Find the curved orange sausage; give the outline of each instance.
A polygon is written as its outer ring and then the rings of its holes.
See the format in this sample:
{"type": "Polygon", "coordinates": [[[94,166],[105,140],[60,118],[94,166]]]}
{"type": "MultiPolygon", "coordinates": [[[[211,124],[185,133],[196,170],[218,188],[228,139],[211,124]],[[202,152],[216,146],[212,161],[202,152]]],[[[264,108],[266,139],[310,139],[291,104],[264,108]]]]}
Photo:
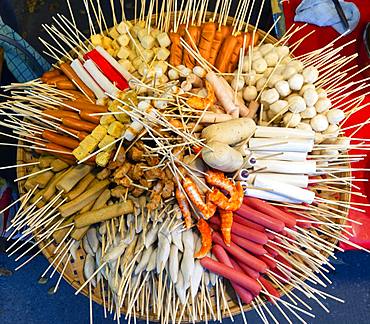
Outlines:
{"type": "MultiPolygon", "coordinates": [[[[106,106],[98,105],[94,104],[78,99],[74,101],[64,101],[64,104],[83,111],[96,112],[106,112],[108,111],[108,107],[106,106]]],[[[63,106],[63,108],[69,108],[63,106]]]]}
{"type": "Polygon", "coordinates": [[[64,81],[68,81],[68,78],[64,75],[58,75],[56,76],[55,76],[46,80],[46,83],[49,85],[56,85],[57,82],[64,81]]]}
{"type": "Polygon", "coordinates": [[[212,22],[207,22],[202,25],[201,33],[198,48],[200,53],[204,59],[208,60],[211,54],[212,46],[213,41],[216,33],[216,29],[217,29],[216,23],[212,22]]]}
{"type": "MultiPolygon", "coordinates": [[[[189,26],[187,30],[189,32],[185,32],[184,39],[187,44],[192,48],[194,49],[194,44],[196,48],[197,47],[200,39],[201,31],[200,27],[198,26],[189,26]]],[[[185,50],[183,56],[183,64],[187,67],[192,69],[195,66],[196,62],[193,56],[188,52],[190,51],[185,50]]]]}
{"type": "Polygon", "coordinates": [[[77,113],[69,111],[63,110],[53,110],[49,109],[51,110],[44,110],[43,113],[54,117],[61,118],[68,117],[78,119],[80,119],[79,115],[77,113]]]}
{"type": "Polygon", "coordinates": [[[182,63],[182,56],[183,56],[181,43],[180,42],[180,36],[178,33],[170,32],[169,35],[171,41],[170,54],[169,62],[172,66],[176,67],[182,63]]]}
{"type": "Polygon", "coordinates": [[[59,70],[55,69],[54,70],[45,72],[41,77],[41,81],[45,83],[46,83],[48,79],[58,76],[61,74],[59,70]]]}
{"type": "Polygon", "coordinates": [[[62,124],[73,129],[80,131],[86,131],[90,133],[95,129],[96,125],[89,122],[76,119],[67,117],[64,118],[62,118],[62,124]]]}
{"type": "Polygon", "coordinates": [[[57,81],[55,84],[58,89],[63,90],[75,90],[77,89],[73,82],[69,81],[71,80],[65,79],[67,80],[57,81]]]}
{"type": "Polygon", "coordinates": [[[78,141],[67,136],[60,135],[56,133],[46,130],[42,132],[42,137],[52,143],[60,145],[71,149],[75,149],[79,145],[79,141],[78,141]]]}
{"type": "Polygon", "coordinates": [[[78,131],[74,129],[67,127],[63,125],[62,125],[59,127],[77,136],[79,139],[81,141],[86,138],[87,135],[88,137],[88,133],[82,131],[78,131]]]}
{"type": "Polygon", "coordinates": [[[74,80],[79,87],[87,96],[91,98],[95,98],[95,95],[93,91],[88,87],[83,82],[78,76],[72,68],[68,63],[62,63],[61,65],[60,63],[60,68],[63,72],[71,81],[74,80]]]}
{"type": "Polygon", "coordinates": [[[217,56],[215,67],[221,72],[227,72],[228,70],[228,65],[230,61],[234,49],[238,42],[238,37],[237,37],[233,35],[229,35],[224,41],[217,56]]]}
{"type": "Polygon", "coordinates": [[[209,63],[213,64],[214,66],[220,49],[225,39],[229,34],[230,36],[231,31],[230,27],[222,25],[216,32],[213,41],[209,58],[209,63]]]}
{"type": "Polygon", "coordinates": [[[100,123],[100,116],[90,116],[91,112],[81,111],[80,114],[81,118],[86,121],[90,122],[97,125],[100,123]]]}
{"type": "Polygon", "coordinates": [[[246,39],[245,44],[245,48],[248,49],[248,47],[250,44],[250,39],[251,37],[249,33],[241,33],[243,34],[237,36],[237,43],[234,48],[233,51],[232,56],[231,56],[228,68],[228,72],[234,72],[238,65],[240,54],[240,50],[243,46],[244,40],[244,36],[246,39]]]}

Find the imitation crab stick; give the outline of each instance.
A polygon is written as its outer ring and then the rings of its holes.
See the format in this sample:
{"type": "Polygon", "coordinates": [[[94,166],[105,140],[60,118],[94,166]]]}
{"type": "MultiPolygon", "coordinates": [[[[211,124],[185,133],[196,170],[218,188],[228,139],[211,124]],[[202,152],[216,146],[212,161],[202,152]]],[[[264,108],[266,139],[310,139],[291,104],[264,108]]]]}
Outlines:
{"type": "Polygon", "coordinates": [[[220,234],[214,232],[212,236],[213,242],[222,246],[226,251],[232,255],[237,259],[249,266],[253,269],[262,273],[265,273],[267,270],[267,266],[265,263],[238,246],[235,243],[231,242],[230,246],[226,246],[223,241],[222,236],[221,238],[220,234]]]}
{"type": "Polygon", "coordinates": [[[261,288],[257,282],[249,277],[245,273],[237,271],[231,267],[228,266],[220,262],[213,260],[208,257],[206,257],[202,259],[201,258],[200,262],[202,266],[211,272],[215,273],[243,287],[248,290],[253,294],[257,296],[261,292],[261,288]]]}
{"type": "MultiPolygon", "coordinates": [[[[236,268],[233,265],[226,252],[221,246],[217,245],[216,245],[212,248],[212,252],[220,262],[232,268],[236,268]]],[[[253,300],[253,295],[247,290],[233,281],[231,281],[231,285],[232,285],[235,291],[242,301],[248,304],[253,300]]]]}
{"type": "Polygon", "coordinates": [[[290,228],[295,226],[296,225],[296,221],[295,217],[283,211],[261,199],[249,197],[245,197],[242,202],[250,207],[251,207],[276,219],[278,219],[284,222],[286,226],[290,227],[290,228]]]}
{"type": "Polygon", "coordinates": [[[79,141],[76,140],[67,136],[60,135],[51,131],[45,130],[42,133],[42,137],[52,143],[60,145],[71,149],[75,149],[79,145],[79,141]]]}
{"type": "Polygon", "coordinates": [[[202,26],[200,38],[198,46],[199,52],[205,60],[209,61],[208,60],[211,54],[212,48],[212,44],[216,33],[216,29],[217,29],[216,23],[209,21],[211,22],[204,23],[202,26]]]}
{"type": "Polygon", "coordinates": [[[247,219],[263,226],[277,232],[281,232],[284,228],[285,227],[285,223],[280,220],[273,218],[272,217],[258,211],[244,204],[243,204],[239,210],[235,212],[241,216],[247,219]]]}
{"type": "MultiPolygon", "coordinates": [[[[268,242],[268,238],[266,234],[260,231],[245,226],[240,224],[233,224],[231,230],[231,234],[235,234],[259,244],[265,244],[268,242]]],[[[217,217],[212,217],[210,220],[211,224],[215,224],[216,225],[221,226],[221,222],[219,218],[217,217]]]]}
{"type": "Polygon", "coordinates": [[[222,25],[216,31],[212,44],[210,56],[208,61],[213,65],[215,65],[216,60],[220,49],[225,38],[229,35],[231,31],[230,27],[222,25]]]}

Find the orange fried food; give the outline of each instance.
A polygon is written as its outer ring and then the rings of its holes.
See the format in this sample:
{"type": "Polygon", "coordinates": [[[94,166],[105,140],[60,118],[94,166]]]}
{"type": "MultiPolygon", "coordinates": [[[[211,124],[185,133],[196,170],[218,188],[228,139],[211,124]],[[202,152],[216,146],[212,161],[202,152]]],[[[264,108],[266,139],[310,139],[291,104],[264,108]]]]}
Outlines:
{"type": "Polygon", "coordinates": [[[211,249],[212,245],[212,231],[208,223],[202,218],[200,218],[197,224],[197,227],[201,235],[201,239],[202,245],[199,251],[194,254],[194,257],[199,259],[205,257],[211,249]]]}
{"type": "Polygon", "coordinates": [[[231,211],[227,211],[220,209],[219,212],[221,220],[221,230],[223,237],[224,243],[228,246],[230,246],[231,240],[231,229],[233,222],[233,212],[231,211]]]}
{"type": "Polygon", "coordinates": [[[180,188],[177,187],[175,193],[176,199],[182,214],[184,218],[186,228],[189,229],[191,228],[192,224],[191,214],[190,207],[186,199],[186,197],[185,195],[180,188]]]}
{"type": "Polygon", "coordinates": [[[233,182],[226,177],[223,172],[214,170],[209,170],[205,173],[207,173],[206,178],[207,183],[212,186],[214,186],[221,189],[226,191],[230,196],[233,190],[235,190],[235,186],[233,182]]]}
{"type": "Polygon", "coordinates": [[[193,96],[188,99],[187,100],[187,104],[191,107],[198,110],[203,110],[212,105],[216,103],[216,98],[214,90],[210,83],[207,81],[205,81],[207,93],[207,97],[203,98],[198,96],[193,96]]]}

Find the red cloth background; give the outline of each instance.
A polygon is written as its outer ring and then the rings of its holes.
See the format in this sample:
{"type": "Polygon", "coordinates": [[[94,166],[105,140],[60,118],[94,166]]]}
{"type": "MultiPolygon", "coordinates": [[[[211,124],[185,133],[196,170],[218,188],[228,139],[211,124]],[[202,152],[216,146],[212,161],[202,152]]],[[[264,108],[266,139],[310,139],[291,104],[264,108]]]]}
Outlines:
{"type": "MultiPolygon", "coordinates": [[[[309,25],[301,31],[292,36],[291,44],[299,40],[313,30],[316,32],[307,38],[296,51],[294,55],[300,55],[322,47],[326,45],[340,35],[331,27],[321,27],[309,25]]],[[[340,52],[344,55],[348,56],[359,52],[363,37],[363,32],[366,25],[370,20],[370,5],[369,1],[361,0],[355,0],[351,1],[357,5],[361,13],[361,18],[359,24],[353,32],[339,40],[334,47],[338,47],[345,44],[354,39],[358,40],[345,48],[340,52]]],[[[366,248],[370,248],[370,207],[356,205],[354,206],[365,210],[367,213],[351,210],[349,217],[362,223],[362,226],[354,224],[352,230],[354,235],[351,239],[351,241],[366,248]]],[[[283,3],[287,29],[293,24],[296,7],[300,4],[301,0],[290,0],[283,3]]],[[[368,106],[351,116],[345,126],[353,125],[370,119],[370,106],[368,106]]],[[[370,138],[370,125],[366,125],[353,137],[360,138],[370,138]]],[[[355,182],[355,184],[361,188],[361,192],[370,197],[370,182],[355,182]]],[[[370,156],[363,161],[352,165],[353,168],[370,168],[370,156]]],[[[351,201],[357,203],[369,203],[369,199],[352,195],[351,201]]],[[[369,179],[370,172],[355,172],[356,178],[362,178],[369,179]]],[[[351,62],[346,68],[356,64],[361,68],[364,66],[364,61],[358,59],[351,62]]],[[[368,151],[362,151],[352,150],[350,154],[363,154],[368,151]]],[[[340,245],[346,249],[353,249],[353,247],[345,244],[340,245]]],[[[370,103],[370,98],[368,95],[363,104],[366,102],[370,103]]],[[[347,131],[349,136],[354,129],[347,131]]],[[[360,74],[357,79],[365,77],[360,74]]],[[[299,26],[304,25],[301,23],[295,23],[299,26]]],[[[353,69],[353,73],[359,70],[353,69]]]]}

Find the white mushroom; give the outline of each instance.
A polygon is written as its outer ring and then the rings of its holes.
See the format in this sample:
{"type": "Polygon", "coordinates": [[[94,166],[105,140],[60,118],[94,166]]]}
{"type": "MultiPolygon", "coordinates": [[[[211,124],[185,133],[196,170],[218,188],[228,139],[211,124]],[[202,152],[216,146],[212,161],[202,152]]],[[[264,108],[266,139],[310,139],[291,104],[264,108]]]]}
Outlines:
{"type": "Polygon", "coordinates": [[[315,105],[319,98],[316,90],[314,89],[308,89],[304,92],[303,97],[305,101],[307,106],[311,107],[315,105]]]}
{"type": "Polygon", "coordinates": [[[266,62],[269,67],[274,67],[278,63],[279,57],[276,51],[271,51],[266,55],[265,54],[264,58],[266,62]]]}
{"type": "Polygon", "coordinates": [[[337,124],[344,120],[345,116],[344,112],[342,110],[335,108],[330,110],[329,110],[326,115],[329,123],[332,124],[337,124]]]}
{"type": "Polygon", "coordinates": [[[288,82],[291,89],[294,90],[298,91],[302,88],[304,81],[304,80],[302,75],[297,73],[298,74],[295,74],[288,79],[288,82]]]}
{"type": "Polygon", "coordinates": [[[244,78],[242,77],[236,77],[232,80],[231,85],[231,87],[235,90],[239,91],[243,89],[245,82],[244,83],[244,78]]]}
{"type": "Polygon", "coordinates": [[[262,102],[270,105],[279,100],[279,94],[275,88],[267,90],[266,90],[262,92],[261,99],[262,102]]]}
{"type": "Polygon", "coordinates": [[[261,45],[259,49],[260,53],[264,56],[272,50],[274,49],[274,45],[272,44],[266,43],[268,44],[265,44],[261,45]]]}
{"type": "Polygon", "coordinates": [[[257,90],[255,86],[248,86],[244,88],[243,93],[243,97],[246,101],[250,101],[255,100],[258,94],[257,90]]]}
{"type": "Polygon", "coordinates": [[[315,105],[316,110],[318,113],[322,113],[328,110],[332,107],[331,100],[327,98],[322,98],[324,99],[319,99],[315,105]]]}
{"type": "Polygon", "coordinates": [[[286,66],[286,67],[283,72],[283,74],[282,74],[284,79],[287,80],[289,79],[297,73],[297,70],[292,66],[286,66]]]}
{"type": "Polygon", "coordinates": [[[300,122],[297,126],[298,130],[299,129],[305,130],[312,131],[312,127],[310,126],[311,125],[303,122],[300,122]]]}
{"type": "Polygon", "coordinates": [[[279,100],[274,103],[270,105],[270,109],[275,115],[279,113],[285,108],[288,106],[288,102],[284,100],[279,100]]]}
{"type": "Polygon", "coordinates": [[[291,88],[290,90],[289,84],[288,82],[284,80],[279,80],[275,85],[276,90],[278,91],[281,97],[285,97],[289,95],[291,92],[291,88]]]}
{"type": "Polygon", "coordinates": [[[317,68],[313,66],[309,66],[309,67],[304,68],[302,74],[304,78],[305,83],[315,83],[318,79],[319,76],[319,72],[317,68]]]}
{"type": "Polygon", "coordinates": [[[312,118],[310,124],[313,130],[317,132],[321,132],[325,131],[328,127],[329,125],[328,120],[326,116],[322,114],[319,114],[312,118]]]}
{"type": "Polygon", "coordinates": [[[256,87],[257,91],[261,91],[264,87],[267,80],[267,79],[263,77],[259,79],[258,80],[256,83],[256,87]]]}
{"type": "Polygon", "coordinates": [[[303,112],[306,108],[306,104],[303,98],[299,96],[288,97],[288,102],[290,106],[289,109],[291,112],[299,114],[299,113],[303,112]]]}
{"type": "Polygon", "coordinates": [[[284,45],[285,46],[280,46],[276,47],[276,51],[279,57],[279,58],[288,56],[290,51],[289,47],[284,45]]]}
{"type": "Polygon", "coordinates": [[[303,71],[304,67],[303,63],[301,61],[297,60],[291,60],[287,65],[295,68],[298,73],[299,71],[299,73],[303,71]]]}
{"type": "Polygon", "coordinates": [[[315,107],[308,107],[302,112],[301,113],[301,117],[304,119],[310,119],[314,117],[317,113],[315,107]]]}
{"type": "Polygon", "coordinates": [[[252,65],[252,69],[256,71],[256,73],[264,73],[267,68],[268,67],[266,61],[262,58],[260,58],[254,61],[253,61],[252,65]]]}
{"type": "Polygon", "coordinates": [[[284,126],[294,128],[292,127],[296,127],[299,124],[301,120],[301,116],[299,114],[295,113],[294,113],[289,112],[285,114],[283,118],[283,122],[284,126]]]}

